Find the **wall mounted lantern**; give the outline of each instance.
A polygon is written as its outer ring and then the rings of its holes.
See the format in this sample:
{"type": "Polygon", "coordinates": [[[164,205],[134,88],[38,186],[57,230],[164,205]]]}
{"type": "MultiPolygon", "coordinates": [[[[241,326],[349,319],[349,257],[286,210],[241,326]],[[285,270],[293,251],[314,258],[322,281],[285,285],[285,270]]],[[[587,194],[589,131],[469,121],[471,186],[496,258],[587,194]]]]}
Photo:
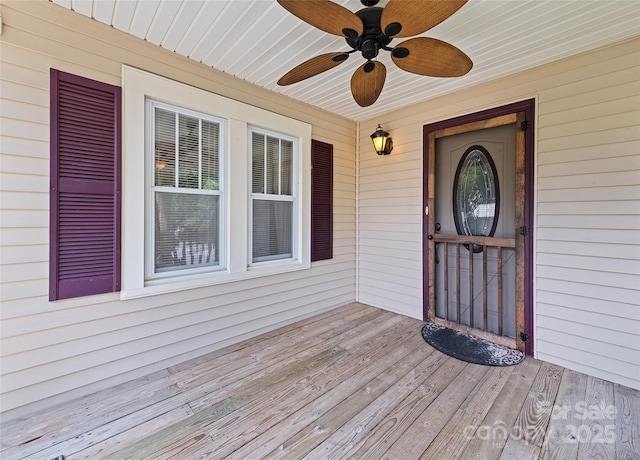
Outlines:
{"type": "Polygon", "coordinates": [[[393,148],[393,140],[389,137],[389,133],[383,130],[380,124],[379,124],[375,132],[371,136],[377,155],[389,155],[393,148]]]}

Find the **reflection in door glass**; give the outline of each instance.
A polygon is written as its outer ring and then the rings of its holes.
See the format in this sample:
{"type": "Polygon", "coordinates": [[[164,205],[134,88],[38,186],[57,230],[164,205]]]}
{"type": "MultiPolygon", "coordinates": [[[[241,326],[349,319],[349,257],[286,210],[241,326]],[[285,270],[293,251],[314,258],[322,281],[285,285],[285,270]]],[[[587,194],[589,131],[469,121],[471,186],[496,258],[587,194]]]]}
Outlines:
{"type": "MultiPolygon", "coordinates": [[[[454,182],[454,219],[458,234],[478,236],[493,236],[497,222],[499,210],[499,189],[497,176],[494,164],[488,151],[480,146],[473,146],[466,151],[458,166],[454,182]]],[[[478,252],[482,249],[474,247],[474,252],[478,252]]]]}

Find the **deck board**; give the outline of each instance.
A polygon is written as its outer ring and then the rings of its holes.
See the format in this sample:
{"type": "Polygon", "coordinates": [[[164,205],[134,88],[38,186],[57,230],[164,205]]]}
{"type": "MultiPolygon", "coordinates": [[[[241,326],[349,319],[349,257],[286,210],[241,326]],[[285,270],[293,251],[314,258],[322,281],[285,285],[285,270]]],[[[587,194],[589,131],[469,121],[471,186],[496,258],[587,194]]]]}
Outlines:
{"type": "MultiPolygon", "coordinates": [[[[403,400],[416,388],[423,384],[429,375],[437,370],[447,358],[441,354],[431,353],[410,371],[404,375],[365,407],[358,411],[344,411],[352,415],[348,421],[340,426],[336,423],[332,428],[332,434],[321,444],[310,452],[305,454],[305,458],[321,460],[329,458],[337,458],[343,455],[351,455],[351,450],[372,430],[385,418],[389,411],[403,400]]],[[[342,413],[342,408],[338,407],[337,412],[342,413]]]]}
{"type": "Polygon", "coordinates": [[[615,405],[616,412],[613,420],[609,420],[605,423],[614,425],[615,435],[616,458],[627,460],[640,457],[637,452],[640,452],[640,419],[640,399],[636,390],[616,384],[614,385],[615,405]]]}
{"type": "Polygon", "coordinates": [[[410,371],[424,355],[419,348],[424,346],[424,341],[415,334],[415,325],[410,336],[399,336],[400,344],[392,347],[382,344],[375,358],[376,366],[368,365],[305,407],[289,416],[282,422],[251,442],[231,454],[229,458],[241,460],[248,458],[261,458],[266,456],[275,457],[296,448],[303,450],[306,443],[309,451],[330,434],[326,427],[328,423],[335,423],[340,414],[347,420],[350,418],[348,408],[353,406],[353,400],[372,401],[403,375],[410,371]],[[350,403],[343,403],[350,399],[350,403]]]}
{"type": "Polygon", "coordinates": [[[472,437],[468,431],[468,427],[477,427],[490,409],[494,401],[508,380],[514,368],[510,366],[498,368],[495,372],[487,372],[473,389],[458,409],[447,422],[446,426],[439,433],[420,458],[427,459],[462,458],[472,437]]]}
{"type": "Polygon", "coordinates": [[[419,386],[413,391],[399,404],[390,411],[359,443],[353,451],[353,457],[358,458],[380,458],[400,437],[430,405],[433,401],[459,374],[465,363],[449,358],[447,364],[443,363],[419,386]]]}
{"type": "Polygon", "coordinates": [[[477,454],[477,458],[487,460],[499,458],[510,435],[516,434],[509,429],[514,426],[516,419],[533,383],[541,364],[538,360],[526,360],[515,368],[488,412],[473,434],[467,449],[477,454]]]}
{"type": "MultiPolygon", "coordinates": [[[[455,379],[455,384],[448,385],[417,419],[410,426],[382,457],[387,460],[420,458],[436,437],[444,428],[453,415],[483,377],[488,372],[488,368],[465,363],[464,362],[455,379]]],[[[455,364],[456,368],[460,366],[459,362],[455,364]]]]}
{"type": "Polygon", "coordinates": [[[582,421],[578,419],[575,406],[585,400],[587,379],[581,374],[570,370],[564,370],[562,379],[546,435],[544,448],[541,455],[543,459],[564,460],[577,459],[579,445],[576,435],[575,428],[581,425],[582,421]]]}
{"type": "MultiPolygon", "coordinates": [[[[287,382],[279,389],[273,389],[266,395],[212,425],[207,428],[208,432],[218,440],[215,453],[221,456],[227,456],[272,426],[277,425],[289,414],[305,408],[321,395],[326,393],[357,372],[368,365],[371,361],[380,357],[379,342],[375,340],[368,340],[364,334],[365,343],[350,349],[348,344],[340,344],[348,350],[338,358],[304,375],[302,379],[287,382]]],[[[400,337],[409,324],[404,320],[385,331],[377,331],[376,336],[386,343],[400,337]]]]}
{"type": "Polygon", "coordinates": [[[372,459],[515,458],[573,459],[592,458],[640,458],[640,392],[531,358],[514,367],[487,367],[462,362],[444,355],[426,344],[419,333],[423,322],[357,303],[312,317],[149,375],[2,425],[1,459],[52,459],[63,454],[67,460],[92,459],[186,459],[207,458],[250,459],[273,458],[291,459],[362,458],[372,459]],[[595,413],[585,418],[580,406],[609,408],[613,415],[606,419],[595,413]],[[593,436],[602,426],[611,435],[596,443],[593,436]],[[573,437],[569,426],[583,430],[573,437]]]}
{"type": "Polygon", "coordinates": [[[614,384],[591,376],[587,379],[585,403],[586,409],[578,414],[582,423],[579,424],[576,431],[579,443],[578,456],[588,458],[596,458],[604,460],[615,460],[615,444],[608,441],[607,435],[615,436],[614,429],[607,432],[606,427],[608,424],[605,414],[606,408],[614,405],[614,384]]]}

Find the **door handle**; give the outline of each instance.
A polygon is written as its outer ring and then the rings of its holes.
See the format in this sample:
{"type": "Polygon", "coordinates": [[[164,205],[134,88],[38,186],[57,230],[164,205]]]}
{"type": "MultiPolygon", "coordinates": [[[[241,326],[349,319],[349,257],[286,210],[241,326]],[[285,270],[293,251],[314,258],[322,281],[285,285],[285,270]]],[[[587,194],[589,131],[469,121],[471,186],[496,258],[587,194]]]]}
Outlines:
{"type": "Polygon", "coordinates": [[[429,240],[433,240],[434,239],[433,235],[429,234],[431,235],[428,235],[427,239],[429,240]]]}

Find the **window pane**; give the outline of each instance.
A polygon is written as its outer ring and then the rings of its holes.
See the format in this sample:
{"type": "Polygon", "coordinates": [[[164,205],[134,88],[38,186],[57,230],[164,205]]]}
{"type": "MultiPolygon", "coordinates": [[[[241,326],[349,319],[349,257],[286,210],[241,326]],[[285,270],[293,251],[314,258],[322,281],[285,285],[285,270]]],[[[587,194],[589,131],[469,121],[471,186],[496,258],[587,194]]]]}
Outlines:
{"type": "Polygon", "coordinates": [[[202,189],[209,190],[219,190],[219,124],[207,121],[202,121],[202,189]]]}
{"type": "Polygon", "coordinates": [[[253,262],[290,258],[292,257],[292,214],[293,204],[289,201],[279,201],[253,200],[253,251],[252,258],[253,262]]]}
{"type": "Polygon", "coordinates": [[[154,265],[156,273],[180,269],[219,265],[219,231],[218,227],[219,199],[218,195],[192,195],[184,193],[177,193],[155,192],[155,258],[154,265]]]}
{"type": "Polygon", "coordinates": [[[489,158],[484,152],[478,149],[473,149],[463,157],[456,180],[457,188],[454,192],[456,201],[457,212],[455,216],[456,222],[464,234],[478,236],[491,236],[497,211],[496,207],[498,186],[495,174],[489,158]]]}
{"type": "Polygon", "coordinates": [[[265,175],[266,173],[266,189],[264,193],[269,194],[279,194],[279,139],[271,137],[267,137],[267,158],[265,175]]]}
{"type": "Polygon", "coordinates": [[[282,140],[281,165],[280,164],[281,173],[281,189],[280,194],[285,195],[292,195],[292,184],[293,166],[292,162],[293,154],[293,143],[289,141],[282,140]]]}
{"type": "Polygon", "coordinates": [[[181,114],[179,116],[179,147],[178,166],[179,188],[199,189],[199,119],[181,114]]]}
{"type": "Polygon", "coordinates": [[[155,127],[154,125],[155,137],[154,161],[155,169],[155,180],[154,182],[156,186],[167,186],[171,187],[175,186],[175,128],[176,118],[175,113],[166,110],[155,108],[155,127]]]}
{"type": "Polygon", "coordinates": [[[252,137],[252,193],[264,193],[264,140],[265,136],[253,132],[252,137]]]}

